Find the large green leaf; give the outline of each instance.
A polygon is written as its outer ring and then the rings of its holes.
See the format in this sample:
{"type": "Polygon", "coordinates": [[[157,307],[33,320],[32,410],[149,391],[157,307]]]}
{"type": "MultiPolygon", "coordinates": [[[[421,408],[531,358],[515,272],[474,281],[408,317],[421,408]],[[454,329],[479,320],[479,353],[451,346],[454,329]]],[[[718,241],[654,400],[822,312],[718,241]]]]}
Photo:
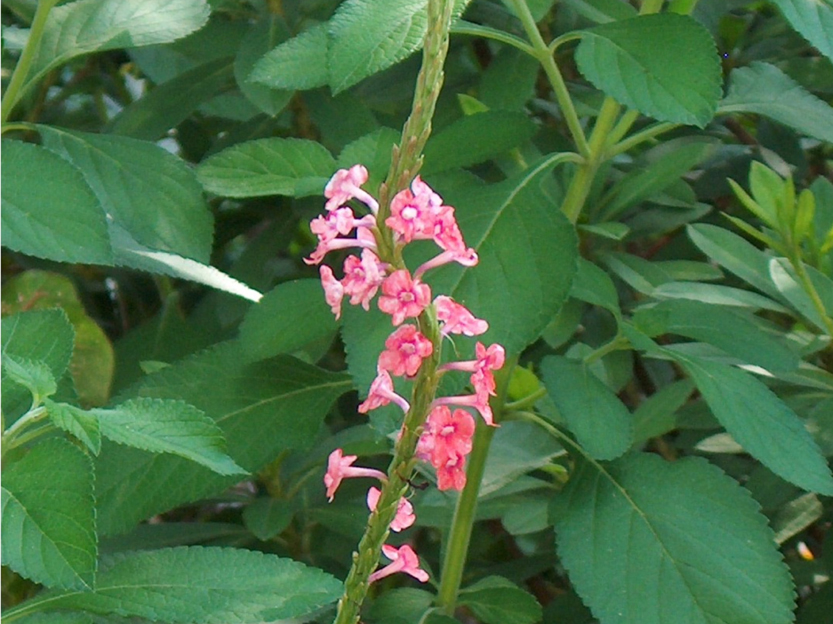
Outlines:
{"type": "Polygon", "coordinates": [[[246,474],[245,470],[241,468],[225,453],[226,445],[223,433],[213,420],[194,407],[182,401],[141,398],[126,401],[113,408],[92,410],[93,414],[98,417],[101,434],[116,443],[157,453],[172,453],[198,463],[221,475],[246,474]]]}
{"type": "Polygon", "coordinates": [[[824,308],[824,313],[818,310],[813,300],[802,285],[791,263],[785,258],[773,258],[769,264],[770,276],[777,289],[788,302],[798,311],[823,331],[827,329],[823,315],[833,318],[833,282],[825,275],[811,267],[807,266],[805,268],[824,308]]]}
{"type": "Polygon", "coordinates": [[[23,576],[48,587],[58,587],[66,589],[89,590],[94,584],[97,556],[92,463],[84,453],[65,440],[56,438],[37,444],[22,458],[4,466],[2,492],[2,562],[23,576]]]}
{"type": "Polygon", "coordinates": [[[754,622],[761,624],[787,624],[792,621],[793,591],[791,578],[757,503],[735,481],[701,458],[685,458],[669,464],[656,455],[634,454],[604,465],[581,460],[564,491],[556,496],[551,507],[559,554],[578,593],[600,621],[606,624],[655,624],[678,622],[705,624],[728,624],[754,622]]]}
{"type": "Polygon", "coordinates": [[[29,81],[35,80],[50,70],[77,56],[103,50],[137,47],[173,41],[197,30],[205,24],[209,15],[209,6],[205,0],[144,0],[140,2],[124,2],[120,0],[78,0],[53,9],[50,13],[37,56],[27,76],[29,81]]]}
{"type": "Polygon", "coordinates": [[[105,216],[96,197],[79,170],[64,159],[40,146],[4,139],[2,143],[3,158],[2,189],[2,212],[3,246],[34,256],[64,262],[111,263],[113,255],[105,216]]]}
{"type": "Polygon", "coordinates": [[[797,369],[800,360],[798,356],[785,345],[784,341],[779,341],[761,329],[746,315],[731,309],[707,303],[685,299],[671,299],[638,310],[634,316],[634,324],[645,333],[652,337],[668,333],[684,336],[711,344],[740,359],[745,363],[760,366],[772,372],[788,372],[797,369]]]}
{"type": "MultiPolygon", "coordinates": [[[[230,455],[237,463],[250,472],[257,471],[284,450],[308,448],[312,443],[330,406],[336,398],[351,388],[349,378],[308,365],[288,355],[252,364],[238,343],[226,343],[186,359],[143,379],[125,397],[145,397],[183,400],[201,410],[215,421],[224,432],[230,455]]],[[[96,485],[101,533],[123,532],[142,519],[178,505],[218,493],[235,482],[236,478],[220,476],[192,462],[169,455],[159,455],[105,443],[98,459],[96,485]]]]}
{"type": "Polygon", "coordinates": [[[247,99],[268,115],[274,116],[286,107],[293,95],[293,90],[276,89],[250,81],[249,77],[256,62],[267,52],[286,39],[289,35],[288,28],[283,18],[272,14],[268,19],[262,19],[251,26],[241,44],[234,63],[234,70],[235,78],[240,89],[247,99]]]}
{"type": "Polygon", "coordinates": [[[213,234],[213,219],[192,170],[181,160],[155,144],[125,137],[85,133],[64,130],[48,126],[38,126],[45,147],[65,158],[81,171],[100,203],[100,209],[112,223],[119,225],[139,244],[155,250],[174,253],[204,263],[209,261],[213,234]]]}
{"type": "Polygon", "coordinates": [[[520,421],[506,421],[494,433],[480,488],[480,497],[486,496],[517,480],[523,475],[551,463],[554,457],[564,451],[551,436],[542,435],[539,427],[532,423],[520,421]]]}
{"type": "Polygon", "coordinates": [[[325,86],[329,79],[327,68],[327,49],[329,44],[328,23],[322,23],[314,26],[295,37],[277,46],[256,62],[249,76],[249,80],[279,89],[302,90],[325,86]]]}
{"type": "Polygon", "coordinates": [[[605,384],[592,373],[586,365],[560,356],[547,356],[541,363],[542,378],[550,396],[570,429],[587,452],[596,459],[610,460],[628,451],[632,441],[632,418],[627,408],[605,384]]]}
{"type": "MultiPolygon", "coordinates": [[[[829,105],[805,89],[775,66],[761,62],[754,62],[749,66],[734,69],[730,75],[727,96],[720,102],[719,113],[741,113],[746,112],[764,115],[809,136],[830,142],[833,141],[833,108],[829,105]]],[[[815,3],[807,0],[807,6],[815,3]]]]}
{"type": "Polygon", "coordinates": [[[541,606],[532,595],[518,587],[507,579],[495,576],[489,576],[468,587],[461,590],[459,596],[459,603],[471,609],[480,621],[486,624],[534,624],[540,621],[542,614],[541,606]]]}
{"type": "Polygon", "coordinates": [[[309,140],[290,138],[266,138],[238,144],[208,158],[197,169],[198,178],[207,191],[223,196],[234,197],[252,197],[274,195],[283,195],[299,197],[323,193],[324,187],[335,169],[335,160],[321,144],[309,140]]]}
{"type": "Polygon", "coordinates": [[[43,593],[16,608],[17,613],[30,613],[45,610],[80,610],[96,614],[134,617],[166,622],[216,624],[244,624],[300,618],[335,600],[341,590],[342,584],[330,575],[292,560],[258,552],[239,549],[191,546],[111,555],[102,561],[95,588],[84,592],[51,591],[43,593]]]}
{"type": "Polygon", "coordinates": [[[714,415],[740,445],[778,476],[807,490],[833,496],[833,477],[825,459],[816,443],[796,413],[761,382],[748,373],[722,363],[676,354],[675,358],[686,369],[714,415]]]}
{"type": "Polygon", "coordinates": [[[829,59],[833,61],[833,3],[829,0],[773,0],[793,27],[800,33],[816,48],[829,59]]]}
{"type": "Polygon", "coordinates": [[[721,92],[721,71],[716,45],[708,31],[691,17],[668,13],[663,13],[606,23],[581,32],[582,39],[576,51],[576,60],[581,73],[595,86],[622,103],[658,120],[705,126],[714,115],[721,92]],[[669,62],[669,59],[685,59],[685,62],[669,62]]]}

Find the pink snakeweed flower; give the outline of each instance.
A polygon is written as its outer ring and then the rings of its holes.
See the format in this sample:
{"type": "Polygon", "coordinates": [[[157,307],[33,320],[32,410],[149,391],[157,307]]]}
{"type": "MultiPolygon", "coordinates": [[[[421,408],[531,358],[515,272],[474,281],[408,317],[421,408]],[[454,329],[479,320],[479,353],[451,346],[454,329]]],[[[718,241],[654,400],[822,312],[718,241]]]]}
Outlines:
{"type": "MultiPolygon", "coordinates": [[[[390,530],[396,532],[400,532],[414,524],[416,518],[413,509],[413,505],[406,498],[402,497],[398,503],[397,510],[394,520],[390,523],[390,530]]],[[[368,507],[371,511],[375,511],[379,499],[381,495],[381,491],[376,487],[372,487],[368,490],[367,497],[367,503],[368,507]]]]}
{"type": "Polygon", "coordinates": [[[333,272],[328,266],[322,265],[319,269],[322,284],[325,294],[326,303],[331,306],[331,310],[335,316],[336,320],[340,319],[342,299],[345,293],[342,283],[335,279],[333,272]]]}
{"type": "Polygon", "coordinates": [[[477,391],[476,394],[436,398],[432,403],[432,408],[444,405],[471,407],[477,410],[488,426],[497,426],[494,422],[493,413],[488,402],[489,393],[477,391]]]}
{"type": "Polygon", "coordinates": [[[406,243],[416,239],[429,239],[433,238],[434,222],[442,204],[442,199],[426,184],[417,176],[411,184],[411,188],[402,190],[393,197],[390,208],[391,214],[385,222],[397,235],[398,239],[406,243]]]}
{"type": "Polygon", "coordinates": [[[355,198],[366,204],[375,215],[378,210],[378,202],[368,193],[360,188],[368,179],[368,171],[363,165],[357,164],[347,169],[342,169],[337,171],[328,182],[325,188],[324,195],[328,200],[325,206],[328,211],[335,211],[351,199],[355,198]]]}
{"type": "Polygon", "coordinates": [[[441,333],[444,337],[452,333],[473,336],[485,333],[488,329],[488,324],[485,320],[477,319],[469,310],[459,303],[454,302],[452,298],[444,295],[439,295],[434,301],[438,320],[444,324],[441,329],[441,333]]]}
{"type": "Polygon", "coordinates": [[[410,406],[406,399],[399,395],[395,392],[392,380],[389,374],[386,370],[380,368],[376,377],[373,381],[370,387],[368,397],[358,408],[359,413],[366,413],[369,411],[388,404],[392,402],[397,405],[406,413],[410,410],[410,406]]]}
{"type": "Polygon", "coordinates": [[[418,331],[414,325],[407,324],[400,327],[387,338],[385,343],[386,349],[378,357],[378,369],[390,372],[394,375],[412,377],[416,374],[424,358],[429,357],[433,352],[433,345],[431,341],[418,331]]]}
{"type": "Polygon", "coordinates": [[[380,261],[377,255],[369,249],[363,249],[361,259],[351,255],[346,258],[344,264],[344,277],[341,283],[345,294],[350,296],[350,304],[355,305],[361,304],[367,312],[370,306],[370,302],[375,295],[384,278],[386,265],[380,261]]]}
{"type": "Polygon", "coordinates": [[[444,456],[441,463],[435,467],[437,472],[437,484],[438,490],[443,491],[451,489],[459,491],[464,488],[467,480],[465,468],[465,456],[461,454],[452,452],[444,456]]]}
{"type": "Polygon", "coordinates": [[[382,552],[392,563],[373,573],[368,577],[368,582],[372,583],[395,573],[402,572],[412,576],[421,582],[425,582],[429,579],[429,575],[419,567],[419,558],[413,549],[407,545],[403,545],[399,549],[386,544],[382,546],[382,552]]]}
{"type": "Polygon", "coordinates": [[[451,362],[441,365],[438,369],[443,371],[454,370],[472,372],[471,381],[477,392],[479,388],[487,388],[486,393],[494,396],[495,384],[494,377],[491,371],[500,369],[503,365],[505,360],[505,350],[500,344],[494,344],[488,347],[479,342],[476,346],[476,360],[468,361],[451,362]]]}
{"type": "Polygon", "coordinates": [[[390,274],[383,282],[381,287],[383,295],[379,298],[378,305],[380,310],[392,316],[392,321],[395,326],[401,325],[405,318],[417,318],[431,302],[431,294],[430,287],[417,279],[413,279],[407,269],[400,269],[390,274]]]}
{"type": "Polygon", "coordinates": [[[324,482],[329,502],[333,501],[335,493],[343,479],[355,477],[368,477],[377,478],[383,482],[387,482],[387,476],[379,470],[368,468],[356,467],[352,467],[353,462],[358,458],[354,455],[344,456],[342,449],[337,448],[329,455],[328,462],[328,468],[324,478],[324,482]]]}
{"type": "Polygon", "coordinates": [[[470,413],[462,409],[457,409],[452,412],[448,406],[438,406],[431,411],[426,422],[426,428],[423,436],[427,435],[433,438],[431,449],[432,464],[438,467],[442,457],[455,453],[465,456],[472,451],[472,439],[475,429],[475,421],[470,413]]]}

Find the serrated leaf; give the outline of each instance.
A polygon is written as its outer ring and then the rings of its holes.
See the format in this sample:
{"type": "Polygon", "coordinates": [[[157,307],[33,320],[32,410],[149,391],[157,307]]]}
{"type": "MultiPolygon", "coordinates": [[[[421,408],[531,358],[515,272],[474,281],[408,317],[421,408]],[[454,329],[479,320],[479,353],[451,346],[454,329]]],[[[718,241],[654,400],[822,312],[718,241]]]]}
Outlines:
{"type": "Polygon", "coordinates": [[[653,394],[640,404],[633,414],[634,430],[634,443],[640,443],[654,437],[665,434],[676,427],[675,412],[686,403],[694,388],[692,382],[687,379],[682,379],[665,386],[653,394]]]}
{"type": "MultiPolygon", "coordinates": [[[[747,112],[761,114],[790,127],[804,134],[829,142],[833,141],[833,108],[805,89],[775,66],[761,62],[753,62],[747,67],[736,68],[730,74],[727,94],[720,104],[719,113],[740,113],[747,112]]],[[[807,1],[808,6],[814,3],[807,1]]]]}
{"type": "Polygon", "coordinates": [[[521,589],[507,579],[495,576],[489,576],[460,591],[458,601],[462,605],[469,607],[478,619],[486,624],[534,624],[540,621],[542,614],[542,607],[531,594],[521,589]]]}
{"type": "MultiPolygon", "coordinates": [[[[234,73],[238,86],[247,99],[265,113],[271,116],[276,115],[286,107],[295,91],[284,89],[276,89],[251,81],[249,77],[255,65],[264,54],[289,37],[289,30],[283,18],[272,14],[268,19],[262,19],[251,26],[241,44],[234,62],[234,73]]],[[[308,73],[313,68],[307,67],[308,73]]]]}
{"type": "Polygon", "coordinates": [[[584,363],[572,361],[560,356],[547,356],[541,363],[542,379],[552,400],[583,448],[596,459],[612,459],[625,453],[631,445],[633,435],[631,415],[627,408],[606,385],[593,374],[584,363]]]}
{"type": "Polygon", "coordinates": [[[250,81],[263,84],[277,89],[304,90],[325,86],[329,79],[327,68],[329,37],[328,32],[329,24],[322,23],[314,26],[295,37],[279,45],[256,62],[249,76],[250,81]]]}
{"type": "Polygon", "coordinates": [[[260,540],[269,540],[284,531],[289,525],[296,510],[291,501],[267,497],[260,497],[246,507],[243,512],[243,518],[246,528],[260,540]]]}
{"type": "Polygon", "coordinates": [[[658,120],[695,125],[703,128],[714,116],[721,93],[721,71],[716,46],[709,32],[691,17],[668,13],[642,16],[604,24],[582,31],[582,39],[576,51],[576,61],[582,74],[595,86],[620,102],[658,120]],[[685,62],[668,62],[668,58],[685,60],[685,62]]]}
{"type": "Polygon", "coordinates": [[[27,82],[32,83],[50,70],[77,56],[93,52],[119,48],[129,48],[173,41],[195,31],[205,24],[209,15],[209,7],[205,0],[146,0],[140,3],[126,3],[121,0],[80,0],[54,8],[50,12],[36,58],[27,76],[27,82]]]}
{"type": "Polygon", "coordinates": [[[50,419],[55,426],[71,434],[85,445],[94,455],[99,455],[101,444],[101,435],[98,417],[90,412],[68,404],[48,401],[46,407],[50,419]]]}
{"type": "Polygon", "coordinates": [[[214,421],[198,409],[182,401],[141,398],[126,401],[113,408],[91,410],[98,419],[101,435],[117,443],[157,453],[171,453],[198,463],[221,475],[247,474],[245,470],[236,464],[226,453],[225,437],[214,421]]]}
{"type": "Polygon", "coordinates": [[[668,621],[719,624],[754,622],[762,624],[786,624],[792,621],[793,589],[791,578],[773,541],[773,535],[756,502],[735,481],[701,458],[685,458],[669,464],[655,455],[632,454],[605,465],[580,460],[565,490],[554,499],[551,508],[560,559],[568,570],[571,582],[598,619],[609,624],[658,624],[668,621]]]}
{"type": "Polygon", "coordinates": [[[96,614],[146,618],[156,621],[179,622],[201,622],[205,624],[249,624],[302,617],[335,600],[343,587],[338,580],[322,571],[291,560],[259,552],[237,549],[192,546],[112,555],[103,559],[94,590],[82,592],[45,592],[17,608],[17,613],[38,610],[80,610],[96,614]]]}
{"type": "MultiPolygon", "coordinates": [[[[332,402],[352,387],[349,378],[314,367],[287,356],[252,364],[238,343],[225,343],[174,364],[143,379],[124,396],[184,400],[212,418],[224,432],[231,457],[249,472],[256,472],[285,449],[305,449],[311,445],[332,402]]],[[[108,534],[125,531],[144,518],[181,504],[219,493],[239,479],[215,474],[192,462],[169,455],[156,455],[135,449],[105,444],[97,461],[97,495],[101,533],[108,534]],[[160,491],[158,483],[176,482],[176,487],[160,491]]]]}
{"type": "Polygon", "coordinates": [[[2,206],[3,245],[16,251],[61,262],[81,262],[107,264],[112,262],[113,255],[104,214],[97,198],[79,170],[61,157],[39,146],[18,141],[3,139],[2,206]]]}
{"type": "Polygon", "coordinates": [[[789,372],[797,369],[800,358],[781,341],[777,340],[761,329],[747,316],[734,310],[699,301],[683,299],[670,299],[649,307],[643,307],[634,314],[633,321],[636,326],[651,337],[669,333],[683,336],[711,344],[749,364],[757,365],[773,372],[789,372]]]}
{"type": "Polygon", "coordinates": [[[4,375],[27,389],[32,395],[34,404],[41,404],[45,398],[57,393],[57,384],[51,370],[45,362],[16,358],[4,352],[2,358],[2,363],[4,375]]]}
{"type": "Polygon", "coordinates": [[[816,48],[829,59],[833,61],[833,3],[829,0],[773,0],[792,26],[800,33],[816,48]]]}
{"type": "Polygon", "coordinates": [[[65,440],[54,437],[32,447],[26,455],[4,467],[2,491],[2,562],[23,576],[48,587],[88,590],[94,585],[96,569],[96,542],[92,464],[84,453],[65,440]]]}
{"type": "Polygon", "coordinates": [[[480,497],[486,496],[515,481],[523,475],[550,463],[555,456],[563,451],[551,436],[540,436],[540,429],[531,423],[520,421],[503,422],[494,434],[480,487],[480,497]]]}
{"type": "Polygon", "coordinates": [[[247,313],[240,327],[240,339],[243,347],[253,359],[263,359],[283,353],[290,353],[313,341],[334,335],[337,330],[337,324],[329,307],[326,303],[320,281],[316,279],[304,279],[281,284],[265,295],[263,299],[247,313]]]}
{"type": "Polygon", "coordinates": [[[76,132],[45,126],[38,126],[45,146],[79,168],[98,199],[101,210],[110,223],[120,226],[139,244],[158,251],[174,253],[205,264],[209,261],[213,235],[213,219],[192,170],[180,159],[155,144],[124,137],[76,132]]]}
{"type": "Polygon", "coordinates": [[[537,129],[536,124],[525,114],[506,111],[486,111],[459,119],[432,136],[426,145],[424,154],[425,162],[421,172],[425,175],[459,167],[467,167],[493,158],[531,139],[537,129]]]}
{"type": "Polygon", "coordinates": [[[801,420],[781,399],[750,374],[722,363],[676,354],[675,359],[686,369],[714,415],[732,436],[744,449],[777,475],[806,490],[833,496],[833,477],[823,455],[801,420]]]}
{"type": "Polygon", "coordinates": [[[222,196],[235,197],[253,197],[275,195],[302,197],[310,195],[323,194],[324,187],[335,169],[335,160],[321,144],[309,140],[289,138],[266,138],[238,144],[208,158],[198,166],[197,175],[206,190],[222,196]]]}

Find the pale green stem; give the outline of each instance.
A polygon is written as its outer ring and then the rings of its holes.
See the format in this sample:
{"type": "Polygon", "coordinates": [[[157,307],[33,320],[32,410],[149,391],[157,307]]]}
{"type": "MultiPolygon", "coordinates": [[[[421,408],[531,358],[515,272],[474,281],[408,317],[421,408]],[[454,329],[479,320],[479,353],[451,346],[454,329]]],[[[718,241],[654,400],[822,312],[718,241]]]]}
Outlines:
{"type": "Polygon", "coordinates": [[[640,15],[645,15],[650,14],[657,13],[661,10],[664,0],[643,0],[642,4],[640,8],[640,15]]]}
{"type": "Polygon", "coordinates": [[[824,304],[808,273],[800,256],[800,252],[789,253],[789,259],[803,288],[812,301],[813,305],[823,322],[828,335],[833,339],[833,319],[828,314],[824,304]]]}
{"type": "Polygon", "coordinates": [[[630,110],[625,112],[611,131],[607,139],[607,146],[610,147],[616,145],[627,133],[639,117],[640,113],[635,110],[630,110]]]}
{"type": "Polygon", "coordinates": [[[5,92],[0,109],[0,123],[5,123],[22,94],[31,66],[40,47],[40,43],[49,13],[59,0],[39,0],[28,38],[5,92]]]}
{"type": "Polygon", "coordinates": [[[457,21],[450,31],[451,34],[456,34],[473,36],[491,39],[509,45],[525,53],[535,57],[535,51],[529,44],[519,37],[496,29],[484,27],[479,25],[462,21],[457,21]]]}
{"type": "Polygon", "coordinates": [[[607,157],[611,158],[617,155],[628,151],[634,147],[644,142],[677,128],[680,124],[669,122],[659,122],[640,131],[621,141],[607,150],[607,157]]]}
{"type": "Polygon", "coordinates": [[[48,413],[45,407],[41,406],[29,411],[12,424],[9,427],[2,435],[2,450],[0,450],[0,455],[5,455],[5,453],[29,440],[22,435],[26,429],[48,417],[48,413]]]}
{"type": "Polygon", "coordinates": [[[548,46],[544,41],[539,31],[532,15],[524,0],[507,0],[512,6],[516,14],[519,18],[527,35],[531,42],[536,57],[542,65],[554,92],[555,96],[564,116],[566,123],[575,143],[578,153],[585,157],[589,155],[589,146],[565,82],[548,46]]]}
{"type": "Polygon", "coordinates": [[[546,396],[547,390],[543,387],[539,387],[538,389],[529,395],[515,401],[509,402],[504,405],[504,408],[506,412],[523,410],[533,406],[537,401],[546,396]]]}
{"type": "Polygon", "coordinates": [[[626,338],[618,334],[616,337],[607,343],[596,349],[583,358],[584,364],[589,365],[597,361],[610,353],[620,350],[628,348],[629,342],[626,338]]]}

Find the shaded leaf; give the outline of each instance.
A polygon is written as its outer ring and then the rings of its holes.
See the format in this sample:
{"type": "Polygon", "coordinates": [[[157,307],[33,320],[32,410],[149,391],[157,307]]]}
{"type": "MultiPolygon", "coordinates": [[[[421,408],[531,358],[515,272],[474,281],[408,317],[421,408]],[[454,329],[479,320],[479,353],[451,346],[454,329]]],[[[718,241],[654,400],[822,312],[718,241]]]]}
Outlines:
{"type": "Polygon", "coordinates": [[[829,0],[773,0],[793,27],[799,32],[816,48],[833,61],[833,3],[829,0]]]}
{"type": "MultiPolygon", "coordinates": [[[[262,19],[251,26],[241,44],[234,63],[234,70],[235,78],[239,88],[247,98],[251,102],[266,114],[273,116],[277,114],[287,106],[293,94],[293,90],[276,89],[251,81],[250,75],[255,64],[267,51],[271,50],[279,43],[286,40],[289,35],[289,31],[283,18],[272,14],[268,19],[262,19]]],[[[313,67],[307,65],[307,72],[313,71],[313,67]]]]}
{"type": "Polygon", "coordinates": [[[328,83],[329,77],[327,70],[327,51],[329,43],[328,24],[322,23],[314,26],[295,37],[279,45],[256,62],[248,79],[277,89],[304,90],[324,86],[328,83]]]}
{"type": "Polygon", "coordinates": [[[461,590],[459,594],[458,602],[462,605],[469,607],[478,619],[486,624],[534,624],[540,621],[542,614],[542,607],[531,594],[521,589],[507,579],[495,576],[489,576],[461,590]]]}

